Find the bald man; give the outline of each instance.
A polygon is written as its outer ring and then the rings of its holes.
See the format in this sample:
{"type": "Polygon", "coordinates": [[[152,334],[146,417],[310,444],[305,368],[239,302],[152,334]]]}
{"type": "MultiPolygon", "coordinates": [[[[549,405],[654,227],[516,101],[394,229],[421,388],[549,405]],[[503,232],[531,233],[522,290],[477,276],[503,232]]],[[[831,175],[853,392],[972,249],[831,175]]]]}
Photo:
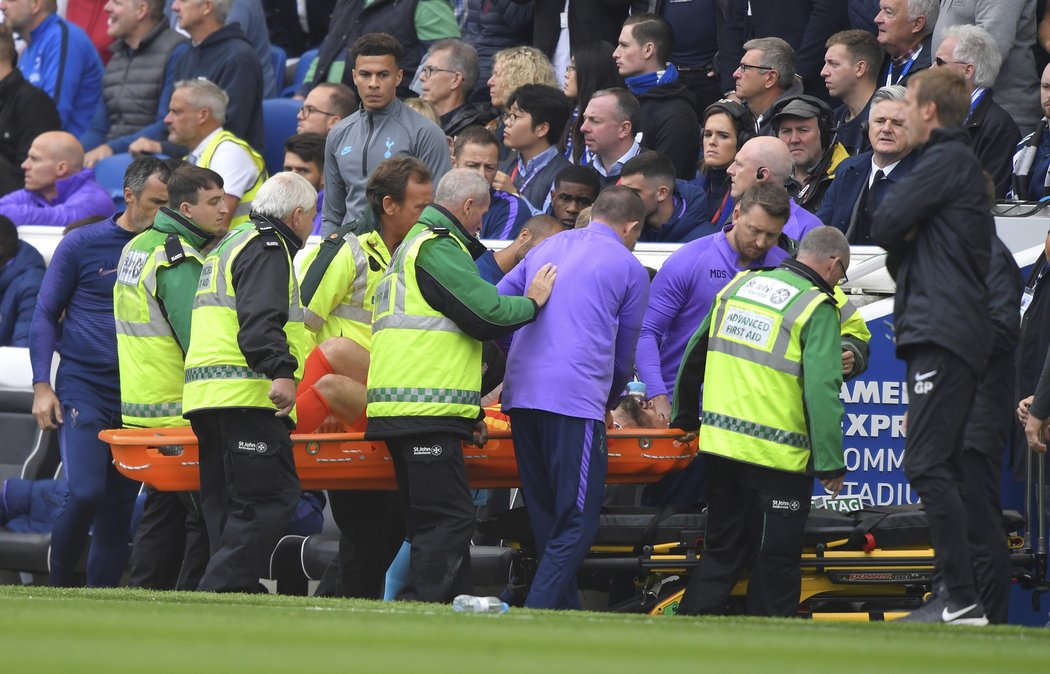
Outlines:
{"type": "Polygon", "coordinates": [[[95,180],[93,170],[83,168],[84,150],[75,137],[67,132],[55,131],[41,134],[33,141],[26,160],[21,167],[25,173],[24,188],[0,198],[0,213],[10,219],[17,225],[45,225],[63,227],[88,219],[105,219],[116,212],[112,198],[95,180]]]}
{"type": "Polygon", "coordinates": [[[486,251],[476,261],[476,265],[482,278],[495,285],[520,262],[530,250],[551,236],[566,230],[561,222],[549,215],[538,215],[530,218],[523,225],[517,236],[503,249],[496,251],[486,251]]]}
{"type": "MultiPolygon", "coordinates": [[[[747,141],[739,150],[733,163],[728,167],[727,172],[731,179],[730,196],[732,200],[728,205],[727,211],[732,212],[732,205],[754,184],[767,181],[787,186],[793,172],[793,166],[789,149],[785,142],[778,138],[766,136],[760,136],[747,141]]],[[[790,205],[790,215],[783,229],[783,233],[795,241],[800,241],[807,232],[822,225],[817,217],[804,209],[792,199],[790,205]]],[[[795,194],[797,183],[787,188],[790,196],[795,194]]]]}

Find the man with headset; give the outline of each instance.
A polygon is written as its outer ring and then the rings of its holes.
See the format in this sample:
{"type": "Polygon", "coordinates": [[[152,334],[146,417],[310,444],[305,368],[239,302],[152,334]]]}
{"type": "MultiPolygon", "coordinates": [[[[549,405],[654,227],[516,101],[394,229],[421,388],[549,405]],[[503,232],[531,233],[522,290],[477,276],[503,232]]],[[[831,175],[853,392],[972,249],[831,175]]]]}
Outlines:
{"type": "Polygon", "coordinates": [[[791,211],[789,200],[783,187],[771,182],[758,182],[749,188],[734,206],[731,223],[719,232],[685,244],[667,259],[654,279],[636,353],[636,369],[657,412],[670,419],[673,386],[686,345],[710,307],[716,294],[737,274],[744,270],[775,266],[789,254],[776,245],[791,211]]]}
{"type": "Polygon", "coordinates": [[[849,154],[835,136],[835,117],[831,107],[822,101],[811,96],[797,96],[782,101],[773,106],[773,130],[791,153],[792,175],[800,186],[795,200],[805,210],[815,213],[835,177],[835,169],[849,154]]]}
{"type": "Polygon", "coordinates": [[[827,104],[812,96],[801,95],[779,101],[774,107],[771,120],[776,135],[788,145],[793,167],[793,179],[801,185],[796,200],[801,206],[812,213],[816,211],[834,177],[837,164],[849,156],[848,151],[835,138],[833,112],[827,104]]]}

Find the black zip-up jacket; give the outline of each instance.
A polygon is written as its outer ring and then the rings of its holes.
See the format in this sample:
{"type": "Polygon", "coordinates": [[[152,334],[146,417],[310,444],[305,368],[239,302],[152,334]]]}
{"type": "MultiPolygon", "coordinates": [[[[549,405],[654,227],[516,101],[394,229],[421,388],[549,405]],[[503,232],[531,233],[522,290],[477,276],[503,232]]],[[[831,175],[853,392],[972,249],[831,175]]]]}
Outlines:
{"type": "Polygon", "coordinates": [[[1004,199],[1011,186],[1013,154],[1021,138],[1018,126],[1008,112],[996,103],[993,98],[993,91],[988,89],[967,121],[966,126],[971,135],[973,150],[984,168],[992,177],[996,185],[996,196],[1000,199],[1004,199]]]}
{"type": "Polygon", "coordinates": [[[894,312],[897,354],[901,357],[911,346],[923,344],[945,348],[967,363],[977,377],[983,375],[994,339],[986,283],[995,228],[982,167],[971,150],[969,133],[963,128],[934,129],[907,180],[891,186],[873,217],[871,238],[890,253],[887,265],[897,284],[894,312]]]}
{"type": "Polygon", "coordinates": [[[274,227],[274,233],[261,233],[247,244],[237,255],[232,264],[232,281],[236,296],[236,309],[239,325],[237,341],[249,367],[271,379],[293,378],[298,362],[290,350],[284,330],[289,314],[288,286],[290,270],[288,261],[304,244],[288,225],[274,218],[252,214],[253,223],[274,227]],[[280,246],[266,245],[276,239],[280,246]]]}
{"type": "Polygon", "coordinates": [[[1010,435],[1013,422],[1012,412],[1018,398],[1013,397],[1015,382],[1012,360],[1019,342],[1020,324],[1019,316],[1023,284],[1022,276],[1010,250],[997,236],[992,236],[992,252],[987,280],[990,310],[994,333],[992,353],[964,431],[964,449],[980,451],[998,461],[1010,435]]]}
{"type": "Polygon", "coordinates": [[[681,82],[676,81],[654,87],[638,97],[640,108],[639,129],[642,133],[641,146],[667,156],[675,166],[676,177],[682,180],[691,180],[695,177],[700,151],[700,129],[691,94],[681,82]]]}

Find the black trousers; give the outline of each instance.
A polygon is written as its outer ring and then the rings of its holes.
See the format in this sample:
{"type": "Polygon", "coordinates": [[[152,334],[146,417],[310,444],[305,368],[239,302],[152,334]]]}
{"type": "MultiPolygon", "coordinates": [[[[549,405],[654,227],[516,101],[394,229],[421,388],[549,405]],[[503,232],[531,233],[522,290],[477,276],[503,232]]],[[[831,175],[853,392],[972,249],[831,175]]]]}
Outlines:
{"type": "Polygon", "coordinates": [[[410,601],[449,602],[458,594],[472,593],[470,543],[475,527],[473,499],[467,481],[460,436],[448,432],[386,440],[395,470],[407,536],[412,545],[408,581],[397,599],[410,601]]]}
{"type": "Polygon", "coordinates": [[[967,514],[967,535],[978,593],[990,623],[1005,624],[1008,620],[1011,567],[1007,538],[1002,522],[1002,507],[1000,494],[1002,463],[1014,424],[1015,386],[1014,352],[995,352],[977,388],[971,415],[966,427],[962,456],[963,496],[967,514]]]}
{"type": "Polygon", "coordinates": [[[249,409],[230,409],[196,412],[190,420],[199,444],[201,487],[201,505],[210,543],[211,556],[198,588],[203,591],[256,592],[260,578],[267,575],[270,556],[292,517],[299,498],[300,486],[295,469],[289,428],[272,411],[249,409]]]}
{"type": "Polygon", "coordinates": [[[724,613],[732,589],[744,571],[750,567],[747,597],[747,612],[752,615],[794,617],[797,613],[801,588],[800,558],[803,547],[805,525],[809,510],[813,479],[806,475],[786,472],[740,462],[713,455],[706,455],[706,489],[708,496],[708,519],[702,555],[690,579],[677,613],[684,615],[713,614],[724,613]]]}
{"type": "Polygon", "coordinates": [[[210,556],[207,534],[199,509],[199,492],[162,492],[148,487],[143,515],[136,530],[130,562],[129,586],[161,590],[196,590],[210,556]]]}
{"type": "Polygon", "coordinates": [[[949,351],[933,345],[918,345],[905,351],[909,392],[908,429],[903,465],[905,474],[922,500],[927,517],[938,567],[942,572],[952,608],[973,604],[977,598],[968,544],[967,512],[961,487],[963,480],[962,460],[964,429],[973,406],[977,383],[976,376],[966,363],[949,351]]]}
{"type": "Polygon", "coordinates": [[[326,570],[317,589],[317,595],[377,599],[382,599],[384,595],[385,574],[405,539],[405,525],[397,492],[371,491],[328,490],[328,496],[333,517],[340,530],[339,552],[326,570]]]}

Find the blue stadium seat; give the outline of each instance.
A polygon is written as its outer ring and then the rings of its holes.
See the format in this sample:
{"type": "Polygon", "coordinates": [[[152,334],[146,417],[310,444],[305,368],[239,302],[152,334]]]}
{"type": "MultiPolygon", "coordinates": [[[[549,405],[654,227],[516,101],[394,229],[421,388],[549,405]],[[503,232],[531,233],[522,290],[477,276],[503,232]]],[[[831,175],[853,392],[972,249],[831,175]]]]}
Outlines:
{"type": "Polygon", "coordinates": [[[271,59],[275,75],[276,87],[278,97],[282,94],[284,87],[285,71],[287,59],[287,55],[284,49],[278,46],[271,45],[271,59]]]}
{"type": "Polygon", "coordinates": [[[130,153],[122,153],[111,156],[98,162],[94,168],[96,181],[110,194],[118,211],[123,211],[126,206],[123,195],[123,186],[124,176],[127,168],[134,158],[130,153]]]}
{"type": "Polygon", "coordinates": [[[318,54],[318,49],[312,49],[305,52],[301,55],[297,64],[294,81],[282,92],[285,97],[290,97],[294,95],[296,91],[304,82],[310,67],[318,54]]]}
{"type": "Polygon", "coordinates": [[[302,100],[280,98],[263,100],[264,139],[265,147],[263,154],[270,176],[283,169],[284,149],[285,140],[296,133],[298,111],[302,105],[302,100]]]}

